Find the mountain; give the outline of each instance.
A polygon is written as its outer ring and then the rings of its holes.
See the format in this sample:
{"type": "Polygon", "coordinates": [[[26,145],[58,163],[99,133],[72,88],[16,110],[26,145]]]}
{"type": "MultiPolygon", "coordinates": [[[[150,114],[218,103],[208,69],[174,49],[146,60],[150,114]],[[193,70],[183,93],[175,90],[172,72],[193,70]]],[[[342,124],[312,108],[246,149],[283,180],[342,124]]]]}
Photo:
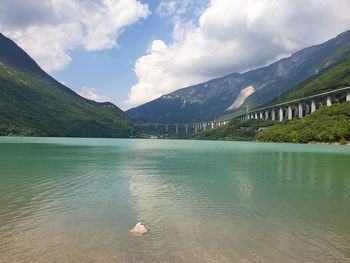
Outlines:
{"type": "Polygon", "coordinates": [[[268,66],[242,73],[234,73],[221,78],[216,79],[196,85],[181,89],[135,108],[128,110],[127,113],[132,120],[136,122],[163,122],[167,123],[176,122],[186,122],[210,120],[214,119],[226,114],[233,116],[246,110],[247,107],[251,108],[256,107],[269,101],[279,96],[306,79],[313,76],[323,70],[347,58],[350,54],[350,30],[349,30],[322,44],[306,48],[288,57],[278,61],[268,66]]]}
{"type": "Polygon", "coordinates": [[[58,82],[42,70],[35,61],[11,40],[0,33],[0,135],[56,136],[79,137],[129,137],[133,131],[133,127],[126,114],[110,102],[100,103],[83,98],[70,89],[58,82]]]}
{"type": "Polygon", "coordinates": [[[283,94],[278,98],[273,99],[266,104],[266,106],[284,102],[321,93],[344,87],[350,86],[350,56],[342,61],[338,63],[323,70],[314,76],[310,77],[288,91],[283,94]]]}
{"type": "MultiPolygon", "coordinates": [[[[330,107],[322,107],[312,114],[308,115],[301,119],[285,120],[283,122],[259,119],[241,120],[232,120],[229,124],[202,132],[194,135],[194,139],[223,140],[252,140],[301,143],[316,142],[341,142],[350,141],[350,103],[345,103],[339,104],[339,102],[345,101],[345,92],[343,96],[338,102],[334,101],[334,104],[330,107]],[[258,131],[265,127],[262,132],[258,131]]],[[[272,100],[262,107],[293,100],[305,96],[305,97],[343,87],[350,86],[350,57],[322,71],[299,84],[282,95],[278,98],[272,100]]]]}

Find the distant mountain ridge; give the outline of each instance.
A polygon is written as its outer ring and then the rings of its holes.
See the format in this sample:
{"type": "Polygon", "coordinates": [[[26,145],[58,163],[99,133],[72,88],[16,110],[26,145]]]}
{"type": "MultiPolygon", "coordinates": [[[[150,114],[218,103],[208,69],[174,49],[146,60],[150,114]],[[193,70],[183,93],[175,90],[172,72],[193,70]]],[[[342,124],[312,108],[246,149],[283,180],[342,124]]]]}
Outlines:
{"type": "Polygon", "coordinates": [[[100,103],[86,99],[77,94],[72,90],[61,84],[41,69],[35,61],[25,52],[12,41],[0,33],[0,135],[56,136],[79,137],[129,137],[133,131],[133,126],[126,114],[113,104],[108,102],[100,103]]]}
{"type": "MultiPolygon", "coordinates": [[[[308,115],[301,119],[297,118],[290,120],[286,119],[282,122],[262,119],[234,120],[227,125],[203,131],[193,136],[197,139],[220,140],[255,140],[280,142],[307,143],[312,141],[317,142],[345,142],[350,141],[350,103],[346,101],[346,92],[339,94],[336,97],[330,96],[333,105],[330,107],[324,105],[312,114],[308,115]],[[241,127],[246,127],[242,133],[241,127]],[[259,132],[263,126],[263,131],[259,132]]],[[[341,88],[350,86],[350,57],[324,70],[302,82],[279,97],[270,101],[262,107],[294,100],[302,97],[306,97],[341,88]]]]}
{"type": "Polygon", "coordinates": [[[350,30],[349,30],[322,44],[309,47],[295,53],[291,56],[280,60],[268,66],[246,72],[241,74],[235,73],[196,85],[181,89],[135,108],[128,110],[127,113],[132,120],[136,122],[188,122],[210,120],[217,118],[228,113],[226,110],[233,105],[242,90],[250,86],[254,88],[254,92],[246,98],[239,108],[231,110],[231,114],[237,114],[244,111],[247,107],[251,108],[259,106],[284,93],[303,81],[315,75],[319,72],[349,57],[350,53],[350,30]]]}

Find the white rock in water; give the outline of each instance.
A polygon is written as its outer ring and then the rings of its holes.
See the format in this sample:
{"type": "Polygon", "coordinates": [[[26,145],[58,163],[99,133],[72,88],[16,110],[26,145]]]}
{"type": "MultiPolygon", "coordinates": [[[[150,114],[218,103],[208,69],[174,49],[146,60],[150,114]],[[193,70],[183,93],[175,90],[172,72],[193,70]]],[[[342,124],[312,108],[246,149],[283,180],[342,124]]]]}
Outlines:
{"type": "Polygon", "coordinates": [[[135,227],[131,229],[130,232],[137,234],[146,234],[148,231],[148,229],[140,222],[138,223],[134,226],[135,227]]]}

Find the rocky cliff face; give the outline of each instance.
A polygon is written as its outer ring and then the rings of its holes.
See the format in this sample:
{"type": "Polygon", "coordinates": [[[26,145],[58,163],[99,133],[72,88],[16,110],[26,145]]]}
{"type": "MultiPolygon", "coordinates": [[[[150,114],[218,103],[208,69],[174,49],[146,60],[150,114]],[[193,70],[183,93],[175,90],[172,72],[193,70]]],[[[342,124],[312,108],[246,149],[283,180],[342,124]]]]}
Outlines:
{"type": "Polygon", "coordinates": [[[245,101],[249,96],[255,92],[255,88],[251,85],[241,90],[239,94],[233,104],[228,108],[225,110],[234,110],[240,107],[245,101]]]}
{"type": "Polygon", "coordinates": [[[304,49],[290,56],[268,66],[253,70],[242,74],[234,73],[227,76],[189,87],[181,89],[135,108],[131,109],[127,112],[130,118],[137,122],[185,122],[211,120],[227,113],[226,109],[230,109],[232,114],[242,111],[248,106],[251,108],[256,107],[280,95],[289,90],[302,81],[335,64],[350,56],[350,31],[346,31],[335,38],[321,44],[304,49]],[[230,107],[238,100],[242,90],[250,86],[253,87],[255,91],[244,98],[244,102],[240,103],[239,107],[230,107]]]}

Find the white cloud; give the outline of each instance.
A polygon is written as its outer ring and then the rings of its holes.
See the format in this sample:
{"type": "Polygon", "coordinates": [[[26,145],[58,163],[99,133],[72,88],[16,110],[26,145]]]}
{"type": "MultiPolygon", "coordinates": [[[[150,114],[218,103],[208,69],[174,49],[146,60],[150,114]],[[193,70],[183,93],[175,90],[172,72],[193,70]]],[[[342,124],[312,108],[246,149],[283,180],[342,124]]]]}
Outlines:
{"type": "Polygon", "coordinates": [[[181,2],[177,1],[162,1],[159,5],[157,9],[157,13],[161,16],[163,17],[166,16],[174,15],[178,9],[178,4],[180,3],[181,5],[181,2]]]}
{"type": "Polygon", "coordinates": [[[204,7],[206,7],[207,3],[210,0],[164,0],[160,2],[156,11],[161,17],[176,16],[186,15],[191,16],[193,19],[201,14],[198,12],[202,12],[204,7]]]}
{"type": "MultiPolygon", "coordinates": [[[[350,9],[350,1],[346,0],[211,0],[210,4],[197,21],[188,21],[181,19],[174,19],[173,43],[167,44],[160,40],[156,40],[151,43],[146,55],[139,58],[135,64],[135,71],[138,78],[138,83],[132,87],[126,104],[130,107],[146,102],[176,89],[234,72],[240,72],[261,66],[305,47],[325,41],[339,33],[350,28],[350,17],[348,13],[350,9]]],[[[159,10],[163,10],[163,15],[176,14],[174,1],[167,1],[168,5],[160,6],[159,10]]]]}
{"type": "Polygon", "coordinates": [[[82,87],[78,93],[79,95],[88,99],[93,100],[99,102],[104,102],[108,100],[108,97],[100,95],[96,93],[96,89],[95,88],[87,87],[82,87]]]}
{"type": "Polygon", "coordinates": [[[0,30],[6,35],[11,38],[29,53],[45,70],[49,72],[65,68],[69,63],[71,59],[67,52],[79,46],[83,47],[87,50],[91,51],[111,48],[116,45],[116,39],[126,26],[130,25],[136,22],[141,18],[146,18],[149,14],[148,5],[143,4],[136,0],[87,0],[83,1],[75,0],[49,0],[45,1],[37,0],[2,0],[0,3],[0,30]]]}

